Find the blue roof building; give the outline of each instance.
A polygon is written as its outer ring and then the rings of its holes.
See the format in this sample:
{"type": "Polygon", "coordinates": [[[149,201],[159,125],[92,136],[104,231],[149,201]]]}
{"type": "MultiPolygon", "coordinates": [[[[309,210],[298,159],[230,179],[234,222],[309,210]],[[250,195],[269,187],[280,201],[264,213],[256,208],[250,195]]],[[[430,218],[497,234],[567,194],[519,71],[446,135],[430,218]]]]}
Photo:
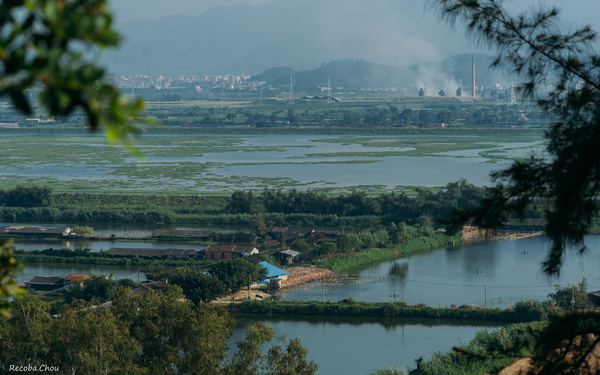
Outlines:
{"type": "Polygon", "coordinates": [[[275,278],[280,278],[278,279],[283,280],[287,279],[287,274],[288,276],[289,272],[279,268],[272,265],[267,262],[261,262],[258,264],[267,269],[267,276],[266,280],[269,280],[275,278]]]}

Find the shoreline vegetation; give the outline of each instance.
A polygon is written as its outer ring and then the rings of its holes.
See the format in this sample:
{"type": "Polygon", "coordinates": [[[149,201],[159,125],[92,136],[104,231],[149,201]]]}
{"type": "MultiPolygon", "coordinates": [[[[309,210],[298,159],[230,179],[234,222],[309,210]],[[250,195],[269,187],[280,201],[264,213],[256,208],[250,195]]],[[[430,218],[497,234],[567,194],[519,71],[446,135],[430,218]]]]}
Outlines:
{"type": "Polygon", "coordinates": [[[532,304],[528,301],[518,302],[513,309],[484,308],[467,305],[447,307],[432,307],[422,304],[412,306],[402,302],[373,302],[357,301],[350,298],[336,302],[257,300],[250,299],[238,300],[224,306],[230,313],[237,313],[263,315],[288,315],[311,316],[348,317],[416,318],[434,319],[479,320],[518,323],[538,321],[548,319],[548,315],[552,313],[552,309],[544,307],[540,302],[534,306],[521,306],[532,304]]]}

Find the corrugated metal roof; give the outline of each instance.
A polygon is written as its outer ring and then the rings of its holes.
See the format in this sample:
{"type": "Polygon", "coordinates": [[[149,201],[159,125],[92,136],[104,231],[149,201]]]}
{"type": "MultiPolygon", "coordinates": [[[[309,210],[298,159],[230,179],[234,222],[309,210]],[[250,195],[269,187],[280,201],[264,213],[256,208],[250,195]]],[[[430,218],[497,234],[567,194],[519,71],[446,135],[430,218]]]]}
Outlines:
{"type": "Polygon", "coordinates": [[[279,268],[272,265],[267,262],[261,262],[258,264],[267,269],[267,277],[268,279],[280,276],[289,274],[289,272],[279,268]]]}

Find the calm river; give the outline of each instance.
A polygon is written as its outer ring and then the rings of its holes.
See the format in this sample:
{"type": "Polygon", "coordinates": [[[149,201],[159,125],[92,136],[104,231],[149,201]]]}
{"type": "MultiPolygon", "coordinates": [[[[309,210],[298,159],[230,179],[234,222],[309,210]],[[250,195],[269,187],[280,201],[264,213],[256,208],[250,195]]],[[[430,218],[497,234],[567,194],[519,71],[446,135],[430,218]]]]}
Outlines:
{"type": "MultiPolygon", "coordinates": [[[[579,283],[585,276],[590,291],[600,290],[600,257],[596,249],[600,249],[600,236],[588,236],[585,241],[591,251],[581,258],[570,253],[566,257],[559,279],[549,279],[541,273],[540,266],[548,247],[545,237],[534,237],[520,240],[488,242],[473,246],[467,246],[454,249],[442,249],[382,263],[345,275],[325,284],[324,288],[325,300],[334,301],[352,297],[356,300],[376,301],[386,301],[401,300],[404,286],[404,301],[410,304],[424,303],[431,306],[472,305],[506,307],[513,302],[524,299],[542,299],[555,290],[554,284],[579,283]]],[[[321,283],[313,283],[300,287],[284,291],[283,298],[287,300],[320,300],[324,297],[321,283]]]]}

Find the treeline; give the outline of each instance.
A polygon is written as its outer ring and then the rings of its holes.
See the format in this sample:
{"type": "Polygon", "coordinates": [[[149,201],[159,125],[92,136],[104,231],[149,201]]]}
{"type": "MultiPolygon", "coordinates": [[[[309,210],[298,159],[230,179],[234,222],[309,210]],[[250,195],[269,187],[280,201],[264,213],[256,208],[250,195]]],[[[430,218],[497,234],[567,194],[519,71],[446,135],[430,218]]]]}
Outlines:
{"type": "MultiPolygon", "coordinates": [[[[147,259],[136,257],[117,257],[108,252],[93,252],[89,249],[78,249],[72,250],[68,248],[59,249],[49,248],[50,249],[25,251],[26,250],[14,250],[17,259],[30,263],[35,262],[67,263],[71,264],[75,263],[105,265],[142,266],[154,267],[159,266],[168,266],[173,267],[189,265],[192,261],[176,260],[170,260],[165,258],[157,257],[154,259],[147,259]]],[[[197,261],[193,261],[196,266],[199,266],[209,262],[197,261]]]]}
{"type": "Polygon", "coordinates": [[[263,314],[286,314],[332,316],[392,317],[403,318],[452,319],[471,320],[476,319],[481,320],[515,322],[522,322],[537,321],[545,319],[554,311],[550,304],[534,301],[520,301],[515,304],[515,308],[511,310],[475,308],[469,305],[464,305],[459,307],[441,308],[430,307],[422,304],[410,306],[403,302],[372,302],[356,301],[351,298],[336,302],[301,301],[245,300],[239,303],[229,305],[228,309],[233,312],[240,313],[263,314]]]}
{"type": "Polygon", "coordinates": [[[320,192],[291,190],[287,192],[280,191],[265,190],[259,195],[255,195],[250,191],[237,191],[232,194],[228,204],[225,209],[228,213],[236,214],[241,213],[272,213],[295,214],[336,215],[345,217],[352,216],[374,216],[380,218],[384,223],[397,222],[417,223],[419,221],[436,219],[447,216],[454,208],[466,208],[474,206],[485,196],[485,188],[475,186],[464,180],[449,183],[444,188],[437,192],[421,188],[417,188],[417,196],[413,197],[392,192],[370,197],[364,192],[360,191],[334,196],[320,192]]]}
{"type": "Polygon", "coordinates": [[[19,185],[14,188],[6,190],[0,190],[0,206],[11,207],[42,207],[51,206],[53,197],[52,189],[48,187],[28,186],[23,186],[19,185]]]}
{"type": "Polygon", "coordinates": [[[169,286],[162,292],[147,292],[141,296],[134,296],[128,288],[119,288],[113,293],[111,309],[91,308],[91,303],[80,300],[62,306],[55,317],[51,316],[49,305],[30,295],[13,300],[10,318],[0,321],[0,373],[19,372],[32,373],[43,372],[128,375],[147,374],[178,374],[230,375],[245,374],[263,375],[281,373],[278,369],[290,369],[290,373],[311,375],[315,373],[318,365],[306,359],[307,352],[298,339],[289,340],[282,338],[276,345],[263,349],[275,336],[272,328],[259,324],[249,328],[246,336],[238,340],[237,349],[229,355],[227,341],[233,334],[234,321],[222,308],[206,303],[195,304],[185,300],[181,289],[175,286],[169,286]]]}
{"type": "Polygon", "coordinates": [[[180,224],[197,222],[219,225],[250,225],[257,215],[274,225],[287,226],[364,226],[375,220],[385,224],[403,222],[428,226],[441,217],[445,217],[455,208],[467,208],[477,203],[486,193],[485,188],[474,186],[464,180],[449,183],[439,191],[417,188],[417,195],[413,197],[392,192],[370,197],[364,191],[355,191],[349,194],[331,195],[322,192],[293,190],[287,191],[264,190],[259,195],[249,191],[236,191],[231,196],[155,195],[113,194],[92,194],[70,193],[52,194],[52,189],[45,187],[20,187],[7,191],[1,191],[0,220],[27,222],[64,222],[87,223],[100,222],[123,223],[175,223],[180,224]]]}

